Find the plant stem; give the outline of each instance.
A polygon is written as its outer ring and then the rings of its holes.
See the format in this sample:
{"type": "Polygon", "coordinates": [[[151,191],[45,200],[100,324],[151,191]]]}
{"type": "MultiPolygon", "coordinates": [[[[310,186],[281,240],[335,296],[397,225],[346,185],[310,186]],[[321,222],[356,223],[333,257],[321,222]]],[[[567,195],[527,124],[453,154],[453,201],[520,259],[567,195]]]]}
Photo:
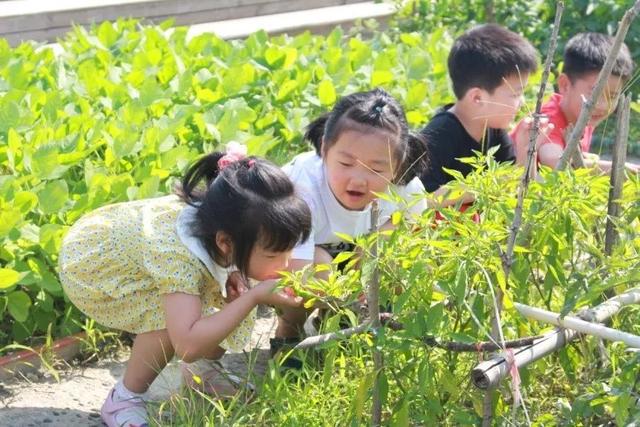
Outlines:
{"type": "MultiPolygon", "coordinates": [[[[525,167],[518,190],[513,222],[510,229],[510,234],[507,241],[507,251],[501,255],[504,276],[507,286],[513,261],[513,255],[517,236],[522,220],[524,200],[531,178],[535,170],[534,163],[536,148],[536,141],[539,133],[540,113],[553,58],[556,48],[561,19],[564,8],[564,2],[560,1],[557,3],[553,29],[543,71],[540,88],[538,93],[532,126],[530,130],[528,151],[525,167]]],[[[492,337],[496,342],[500,342],[504,345],[504,337],[501,330],[501,323],[500,319],[504,297],[502,288],[498,288],[496,292],[495,311],[492,321],[492,337]]],[[[493,390],[487,390],[483,402],[483,427],[491,427],[493,414],[493,390]]]]}
{"type": "Polygon", "coordinates": [[[611,256],[614,247],[618,239],[618,232],[614,222],[620,215],[620,205],[619,200],[622,193],[622,188],[625,177],[624,172],[629,131],[629,125],[630,105],[631,97],[623,94],[620,97],[617,109],[617,121],[616,119],[617,130],[613,154],[611,173],[606,225],[605,234],[605,244],[604,251],[606,256],[611,256]]]}
{"type": "MultiPolygon", "coordinates": [[[[368,299],[369,316],[371,328],[377,333],[381,326],[379,308],[379,282],[378,251],[379,237],[376,235],[371,252],[373,258],[369,261],[375,263],[371,280],[369,284],[368,299]]],[[[374,364],[374,379],[372,397],[372,426],[380,426],[382,419],[382,405],[379,381],[380,375],[384,367],[382,354],[377,342],[377,338],[374,338],[373,358],[374,364]]],[[[378,203],[374,199],[371,212],[371,229],[374,233],[377,232],[379,209],[378,203]]]]}
{"type": "Polygon", "coordinates": [[[610,51],[597,79],[596,84],[589,99],[584,101],[582,107],[580,114],[572,130],[561,158],[555,170],[564,170],[569,163],[569,159],[572,159],[578,167],[583,165],[581,154],[577,147],[585,128],[610,76],[617,57],[630,26],[640,12],[640,0],[637,0],[633,6],[626,11],[620,23],[610,51]]]}

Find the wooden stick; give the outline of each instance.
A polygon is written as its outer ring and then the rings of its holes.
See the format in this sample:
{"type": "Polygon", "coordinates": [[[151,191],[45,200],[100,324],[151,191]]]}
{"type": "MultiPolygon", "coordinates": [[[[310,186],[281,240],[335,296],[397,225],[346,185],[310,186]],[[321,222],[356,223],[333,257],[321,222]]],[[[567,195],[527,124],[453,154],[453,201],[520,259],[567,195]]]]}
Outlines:
{"type": "Polygon", "coordinates": [[[568,329],[613,341],[623,342],[631,347],[640,348],[640,336],[631,334],[588,321],[572,316],[567,316],[563,317],[559,314],[539,308],[517,303],[513,304],[520,314],[528,319],[532,319],[548,323],[568,329]]]}
{"type": "MultiPolygon", "coordinates": [[[[377,264],[378,248],[379,241],[377,236],[371,251],[372,257],[370,261],[376,263],[372,274],[372,278],[369,284],[368,300],[370,324],[372,329],[377,331],[381,326],[379,308],[379,278],[380,272],[377,264]]],[[[382,405],[379,381],[380,375],[384,367],[381,350],[375,344],[373,350],[374,372],[374,382],[372,394],[372,426],[380,426],[382,421],[382,405]]],[[[377,233],[378,227],[379,207],[377,201],[374,199],[371,212],[371,230],[377,233]]]]}
{"type": "MultiPolygon", "coordinates": [[[[423,344],[427,346],[440,348],[448,351],[459,352],[470,352],[495,351],[503,348],[503,347],[490,341],[472,343],[453,341],[444,341],[433,336],[427,336],[420,339],[423,344]]],[[[330,333],[308,337],[293,347],[294,350],[310,348],[321,345],[328,342],[345,339],[357,334],[366,333],[371,332],[371,322],[367,321],[359,325],[354,327],[330,333]]],[[[535,341],[543,338],[543,334],[538,336],[526,337],[508,341],[504,341],[504,348],[515,348],[532,344],[535,341]]],[[[404,330],[404,324],[391,319],[392,313],[380,313],[380,321],[383,326],[394,331],[404,330]]]]}
{"type": "Polygon", "coordinates": [[[622,194],[622,188],[625,178],[624,172],[626,159],[626,152],[629,134],[629,121],[631,96],[622,94],[620,97],[617,109],[617,131],[613,153],[607,214],[605,234],[605,246],[604,251],[607,256],[611,255],[614,247],[618,239],[618,233],[614,222],[620,215],[620,205],[619,200],[622,194]]]}
{"type": "MultiPolygon", "coordinates": [[[[514,351],[513,358],[516,368],[522,368],[554,352],[563,347],[580,336],[578,332],[561,328],[556,328],[532,344],[514,351]]],[[[480,363],[471,371],[471,379],[475,386],[483,390],[495,389],[510,371],[511,365],[503,353],[491,359],[480,363]]],[[[585,311],[580,317],[598,323],[603,322],[619,312],[624,306],[640,303],[640,289],[633,289],[608,300],[593,308],[585,311]]]]}
{"type": "MultiPolygon", "coordinates": [[[[536,107],[530,132],[528,152],[525,168],[518,190],[516,207],[514,213],[514,217],[507,243],[506,252],[501,254],[501,259],[505,280],[508,281],[513,261],[513,255],[517,236],[522,220],[524,200],[534,168],[534,163],[536,148],[536,141],[539,131],[540,113],[552,62],[555,53],[562,14],[564,9],[564,2],[560,0],[557,4],[551,39],[545,62],[541,83],[536,102],[536,107]]],[[[496,303],[495,312],[492,318],[492,327],[491,337],[496,341],[504,342],[501,326],[500,318],[503,305],[503,290],[499,287],[496,292],[496,303]]],[[[491,427],[493,414],[493,391],[489,390],[485,395],[483,401],[483,427],[491,427]]]]}
{"type": "Polygon", "coordinates": [[[583,102],[581,111],[579,116],[568,139],[565,149],[555,170],[564,170],[569,163],[570,158],[581,161],[581,154],[577,149],[579,141],[581,140],[585,128],[610,76],[619,52],[631,24],[640,12],[640,0],[637,0],[633,6],[626,11],[618,26],[618,29],[613,44],[601,71],[600,72],[595,86],[589,99],[583,102]]]}

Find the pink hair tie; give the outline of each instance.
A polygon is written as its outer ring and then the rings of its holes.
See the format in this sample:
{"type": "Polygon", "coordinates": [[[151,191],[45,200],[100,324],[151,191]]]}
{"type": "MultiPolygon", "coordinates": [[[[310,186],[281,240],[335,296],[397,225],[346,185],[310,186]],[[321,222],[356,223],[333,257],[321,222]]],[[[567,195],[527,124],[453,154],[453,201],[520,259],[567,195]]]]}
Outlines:
{"type": "Polygon", "coordinates": [[[247,147],[235,141],[230,141],[226,146],[226,154],[219,159],[217,163],[219,170],[222,170],[228,166],[233,163],[241,160],[245,158],[247,153],[247,147]]]}

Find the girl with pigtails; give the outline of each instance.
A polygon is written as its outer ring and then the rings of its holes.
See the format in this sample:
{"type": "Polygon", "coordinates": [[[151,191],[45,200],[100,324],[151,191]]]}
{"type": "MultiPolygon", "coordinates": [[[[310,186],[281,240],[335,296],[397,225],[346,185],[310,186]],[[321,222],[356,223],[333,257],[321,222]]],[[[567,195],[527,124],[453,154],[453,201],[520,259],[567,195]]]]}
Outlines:
{"type": "MultiPolygon", "coordinates": [[[[311,217],[306,202],[296,195],[292,182],[280,168],[265,160],[249,157],[236,145],[229,148],[227,153],[216,152],[203,157],[187,170],[176,195],[109,205],[93,211],[76,222],[65,235],[59,259],[61,282],[68,297],[82,311],[102,325],[136,334],[124,376],[109,393],[101,411],[103,421],[109,426],[147,426],[148,420],[143,394],[174,354],[182,358],[185,376],[190,376],[189,364],[201,359],[218,359],[227,349],[240,350],[248,343],[258,303],[292,308],[301,306],[302,300],[274,290],[278,271],[285,270],[293,248],[308,238],[311,230],[311,217]],[[253,287],[248,286],[248,278],[261,282],[253,287]]],[[[210,391],[216,393],[214,380],[210,391]]]]}

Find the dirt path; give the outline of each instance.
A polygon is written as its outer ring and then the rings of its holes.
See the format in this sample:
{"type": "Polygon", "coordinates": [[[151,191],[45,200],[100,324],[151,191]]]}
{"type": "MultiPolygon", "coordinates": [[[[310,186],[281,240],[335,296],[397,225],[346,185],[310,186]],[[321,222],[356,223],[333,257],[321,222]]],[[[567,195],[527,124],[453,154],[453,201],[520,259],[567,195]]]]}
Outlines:
{"type": "MultiPolygon", "coordinates": [[[[61,372],[59,383],[49,374],[41,373],[0,385],[0,427],[58,426],[62,427],[85,426],[103,426],[99,414],[100,408],[109,390],[122,375],[128,355],[124,353],[111,360],[105,360],[78,368],[72,368],[61,372]]],[[[268,339],[272,336],[275,329],[275,317],[272,311],[260,310],[257,324],[252,334],[251,345],[252,353],[226,354],[221,362],[228,370],[242,377],[247,371],[247,361],[255,356],[254,371],[263,372],[268,358],[268,339]]],[[[181,376],[176,362],[172,361],[161,373],[149,390],[149,398],[153,400],[163,400],[179,390],[181,385],[181,376]]]]}

